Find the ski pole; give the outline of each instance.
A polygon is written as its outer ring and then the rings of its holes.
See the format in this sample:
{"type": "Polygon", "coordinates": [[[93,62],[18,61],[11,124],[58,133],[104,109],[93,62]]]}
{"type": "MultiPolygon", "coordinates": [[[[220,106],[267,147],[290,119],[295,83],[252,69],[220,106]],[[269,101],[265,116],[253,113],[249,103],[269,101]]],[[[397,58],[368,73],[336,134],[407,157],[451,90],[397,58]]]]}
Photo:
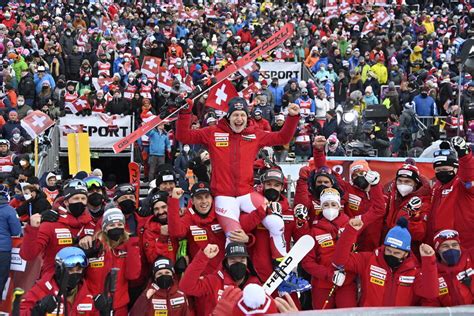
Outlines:
{"type": "Polygon", "coordinates": [[[25,292],[22,288],[15,288],[13,292],[12,307],[12,316],[19,316],[20,314],[20,303],[21,299],[25,292]]]}
{"type": "Polygon", "coordinates": [[[322,308],[322,310],[324,310],[329,302],[330,299],[335,291],[335,290],[337,286],[338,285],[334,284],[331,289],[329,293],[328,298],[326,299],[322,308]]]}

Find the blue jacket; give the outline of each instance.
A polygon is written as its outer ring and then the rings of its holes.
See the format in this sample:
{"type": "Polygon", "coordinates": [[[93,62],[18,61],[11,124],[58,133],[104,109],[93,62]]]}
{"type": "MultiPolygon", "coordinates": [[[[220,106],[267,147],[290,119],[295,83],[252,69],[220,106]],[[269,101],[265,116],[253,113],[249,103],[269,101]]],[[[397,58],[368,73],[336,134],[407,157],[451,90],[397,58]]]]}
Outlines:
{"type": "Polygon", "coordinates": [[[321,65],[324,64],[326,69],[329,63],[329,61],[328,57],[321,57],[318,61],[311,69],[311,70],[313,73],[317,73],[319,70],[321,65]]]}
{"type": "Polygon", "coordinates": [[[42,84],[44,81],[48,81],[50,85],[51,91],[54,91],[55,87],[55,81],[53,77],[48,73],[44,73],[43,77],[41,79],[36,73],[34,76],[35,89],[37,94],[38,94],[41,92],[42,88],[42,84]]]}
{"type": "Polygon", "coordinates": [[[438,115],[437,110],[436,104],[434,100],[430,95],[425,98],[420,95],[422,94],[415,96],[413,101],[415,102],[415,111],[418,116],[434,116],[438,115]]]}
{"type": "Polygon", "coordinates": [[[0,202],[0,252],[7,252],[11,251],[12,247],[12,240],[11,236],[19,236],[21,233],[21,225],[19,220],[15,209],[9,205],[5,199],[1,199],[0,202]]]}
{"type": "Polygon", "coordinates": [[[274,104],[275,105],[281,107],[282,103],[282,99],[284,94],[284,90],[282,87],[278,86],[274,87],[271,85],[269,85],[268,88],[271,92],[273,94],[274,104]]]}
{"type": "Polygon", "coordinates": [[[152,130],[146,134],[149,138],[149,155],[158,156],[165,156],[165,150],[171,151],[171,145],[169,139],[169,138],[166,132],[160,132],[155,129],[152,130]]]}
{"type": "Polygon", "coordinates": [[[316,106],[315,101],[308,96],[302,97],[304,96],[300,96],[299,98],[295,100],[295,104],[299,104],[297,105],[301,106],[301,103],[307,101],[305,102],[310,101],[310,111],[311,113],[315,113],[316,109],[316,106]]]}

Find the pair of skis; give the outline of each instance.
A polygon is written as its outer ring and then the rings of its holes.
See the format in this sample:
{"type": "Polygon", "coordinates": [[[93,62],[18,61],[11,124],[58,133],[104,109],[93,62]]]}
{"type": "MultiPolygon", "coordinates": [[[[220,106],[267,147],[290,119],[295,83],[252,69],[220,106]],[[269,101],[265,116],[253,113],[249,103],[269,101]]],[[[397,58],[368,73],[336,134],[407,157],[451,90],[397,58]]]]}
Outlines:
{"type": "MultiPolygon", "coordinates": [[[[284,42],[284,41],[292,36],[294,32],[294,27],[292,23],[287,23],[280,30],[247,54],[242,57],[235,63],[229,66],[221,72],[218,73],[215,77],[215,82],[201,91],[192,99],[193,101],[230,76],[245,66],[268,52],[284,42]]],[[[158,116],[145,123],[133,132],[114,144],[113,149],[115,153],[119,153],[132,144],[142,136],[160,124],[165,123],[174,115],[186,107],[188,104],[184,104],[166,117],[167,118],[162,119],[158,116]]]]}

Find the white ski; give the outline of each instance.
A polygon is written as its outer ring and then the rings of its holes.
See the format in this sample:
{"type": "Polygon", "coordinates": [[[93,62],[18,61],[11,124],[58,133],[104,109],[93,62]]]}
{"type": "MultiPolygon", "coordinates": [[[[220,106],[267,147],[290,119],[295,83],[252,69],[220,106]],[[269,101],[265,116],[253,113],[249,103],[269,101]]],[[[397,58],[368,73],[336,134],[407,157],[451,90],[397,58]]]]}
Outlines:
{"type": "Polygon", "coordinates": [[[296,268],[299,263],[313,248],[315,244],[314,238],[309,235],[304,235],[295,243],[291,249],[268,279],[263,286],[265,291],[269,296],[273,293],[292,270],[296,268]]]}

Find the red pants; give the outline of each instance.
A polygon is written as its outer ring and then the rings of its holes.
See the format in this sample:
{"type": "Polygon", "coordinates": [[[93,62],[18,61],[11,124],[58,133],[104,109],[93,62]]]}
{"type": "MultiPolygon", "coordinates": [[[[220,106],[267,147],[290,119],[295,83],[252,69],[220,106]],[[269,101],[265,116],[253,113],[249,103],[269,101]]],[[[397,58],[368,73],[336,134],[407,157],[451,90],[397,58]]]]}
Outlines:
{"type": "MultiPolygon", "coordinates": [[[[334,292],[325,308],[325,309],[342,308],[357,307],[357,297],[356,299],[357,291],[356,285],[353,281],[352,283],[345,285],[341,287],[337,287],[334,292]]],[[[326,300],[328,299],[329,293],[331,289],[323,288],[318,288],[312,287],[312,303],[313,309],[322,309],[326,300]]]]}

